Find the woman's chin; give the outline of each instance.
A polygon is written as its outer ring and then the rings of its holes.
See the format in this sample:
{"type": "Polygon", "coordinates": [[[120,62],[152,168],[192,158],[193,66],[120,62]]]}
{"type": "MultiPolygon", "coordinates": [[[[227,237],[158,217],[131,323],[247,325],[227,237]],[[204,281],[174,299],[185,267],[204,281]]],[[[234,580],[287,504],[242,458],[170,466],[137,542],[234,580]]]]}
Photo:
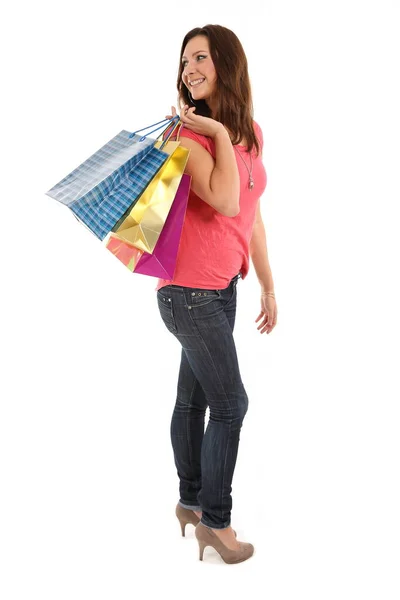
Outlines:
{"type": "Polygon", "coordinates": [[[205,93],[194,95],[192,92],[191,96],[192,94],[193,101],[195,101],[206,100],[207,96],[205,93]]]}

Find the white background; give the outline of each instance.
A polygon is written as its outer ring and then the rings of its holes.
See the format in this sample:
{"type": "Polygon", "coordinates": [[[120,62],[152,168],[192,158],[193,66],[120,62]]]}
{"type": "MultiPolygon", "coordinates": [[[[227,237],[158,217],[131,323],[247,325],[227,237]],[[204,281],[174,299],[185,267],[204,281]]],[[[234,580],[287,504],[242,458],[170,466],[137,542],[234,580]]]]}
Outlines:
{"type": "Polygon", "coordinates": [[[399,4],[394,1],[265,1],[184,3],[71,0],[67,2],[21,2],[2,12],[2,143],[1,328],[2,354],[0,443],[1,599],[118,599],[171,597],[335,600],[400,599],[399,382],[399,180],[399,4]],[[264,162],[269,180],[261,202],[278,307],[278,322],[271,335],[260,335],[254,322],[259,312],[259,287],[253,266],[246,280],[239,282],[235,335],[242,375],[250,403],[243,427],[233,486],[232,524],[241,540],[253,542],[257,553],[245,563],[228,567],[210,547],[201,564],[192,526],[183,539],[174,512],[178,496],[178,483],[169,436],[181,346],[165,328],[157,309],[154,278],[131,274],[70,212],[44,193],[122,129],[134,130],[162,119],[177,102],[176,80],[181,42],[188,30],[211,22],[234,29],[247,53],[256,118],[265,132],[264,162]]]}

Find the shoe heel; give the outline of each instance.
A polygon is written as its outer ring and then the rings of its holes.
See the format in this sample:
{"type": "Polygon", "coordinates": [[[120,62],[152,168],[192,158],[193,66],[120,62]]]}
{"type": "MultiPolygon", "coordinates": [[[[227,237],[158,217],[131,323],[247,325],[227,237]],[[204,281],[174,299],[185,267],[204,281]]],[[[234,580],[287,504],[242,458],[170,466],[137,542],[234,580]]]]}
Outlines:
{"type": "Polygon", "coordinates": [[[193,524],[196,528],[196,526],[200,520],[198,516],[191,510],[183,508],[178,504],[175,511],[177,517],[180,523],[181,530],[182,534],[182,537],[185,537],[185,528],[188,523],[193,524]]]}
{"type": "Polygon", "coordinates": [[[185,537],[185,529],[187,522],[180,519],[179,519],[182,535],[182,537],[185,537]]]}
{"type": "Polygon", "coordinates": [[[202,561],[203,561],[203,556],[204,550],[207,545],[204,541],[200,540],[198,540],[199,546],[199,560],[202,561]]]}

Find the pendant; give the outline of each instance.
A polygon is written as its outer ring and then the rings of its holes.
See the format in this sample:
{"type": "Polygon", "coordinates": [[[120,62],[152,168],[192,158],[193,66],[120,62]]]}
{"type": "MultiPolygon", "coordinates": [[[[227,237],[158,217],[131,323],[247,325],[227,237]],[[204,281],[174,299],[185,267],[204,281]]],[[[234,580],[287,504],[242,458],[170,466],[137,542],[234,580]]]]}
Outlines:
{"type": "Polygon", "coordinates": [[[248,186],[250,190],[252,190],[254,186],[254,182],[252,178],[250,176],[249,182],[249,186],[248,186]]]}

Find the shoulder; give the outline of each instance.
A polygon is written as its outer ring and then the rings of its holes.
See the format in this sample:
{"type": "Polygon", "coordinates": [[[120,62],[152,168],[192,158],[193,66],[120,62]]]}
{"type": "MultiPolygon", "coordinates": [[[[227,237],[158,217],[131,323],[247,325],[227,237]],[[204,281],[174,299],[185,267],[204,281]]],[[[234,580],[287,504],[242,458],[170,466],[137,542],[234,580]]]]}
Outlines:
{"type": "Polygon", "coordinates": [[[213,142],[211,138],[194,132],[188,129],[183,125],[180,130],[179,135],[179,139],[184,138],[193,140],[199,144],[209,152],[212,153],[212,146],[213,142]]]}

